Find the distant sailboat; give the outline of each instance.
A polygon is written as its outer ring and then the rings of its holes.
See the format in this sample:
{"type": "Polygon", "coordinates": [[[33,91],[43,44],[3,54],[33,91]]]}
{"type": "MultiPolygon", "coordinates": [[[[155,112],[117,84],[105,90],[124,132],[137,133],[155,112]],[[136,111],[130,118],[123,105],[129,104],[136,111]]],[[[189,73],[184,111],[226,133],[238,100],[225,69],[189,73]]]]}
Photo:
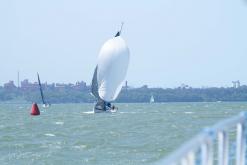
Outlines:
{"type": "Polygon", "coordinates": [[[98,62],[96,67],[94,71],[92,82],[91,93],[97,98],[97,102],[94,108],[94,112],[116,111],[116,107],[111,105],[111,102],[116,99],[120,92],[126,75],[129,62],[129,50],[126,43],[120,35],[121,35],[122,28],[123,24],[122,25],[120,31],[118,31],[114,38],[112,38],[105,42],[100,51],[98,58],[98,62]]]}
{"type": "Polygon", "coordinates": [[[50,107],[50,103],[49,105],[46,101],[45,103],[43,92],[43,91],[40,80],[39,74],[37,72],[38,81],[40,92],[42,100],[43,106],[45,108],[50,107]]]}
{"type": "Polygon", "coordinates": [[[150,98],[150,103],[154,103],[155,102],[153,94],[150,98]]]}

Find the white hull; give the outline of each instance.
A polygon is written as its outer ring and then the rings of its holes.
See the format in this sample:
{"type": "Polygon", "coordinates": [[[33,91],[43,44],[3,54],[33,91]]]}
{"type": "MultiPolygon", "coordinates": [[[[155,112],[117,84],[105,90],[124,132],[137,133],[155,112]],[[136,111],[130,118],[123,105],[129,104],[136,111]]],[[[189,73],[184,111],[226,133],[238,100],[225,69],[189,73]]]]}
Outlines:
{"type": "Polygon", "coordinates": [[[43,108],[49,108],[50,106],[50,104],[43,104],[43,106],[42,104],[43,108]]]}

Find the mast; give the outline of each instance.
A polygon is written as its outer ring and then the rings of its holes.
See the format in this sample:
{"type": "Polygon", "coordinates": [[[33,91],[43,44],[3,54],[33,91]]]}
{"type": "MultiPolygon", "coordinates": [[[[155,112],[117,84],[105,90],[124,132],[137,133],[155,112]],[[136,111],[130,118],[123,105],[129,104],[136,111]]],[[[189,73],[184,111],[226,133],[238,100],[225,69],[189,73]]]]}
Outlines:
{"type": "Polygon", "coordinates": [[[17,82],[18,90],[20,86],[19,85],[19,70],[18,72],[17,78],[17,82]]]}
{"type": "Polygon", "coordinates": [[[121,34],[124,23],[125,22],[122,22],[120,30],[119,30],[115,36],[116,37],[120,36],[121,34]]]}
{"type": "Polygon", "coordinates": [[[45,104],[43,92],[40,80],[38,72],[37,74],[39,86],[40,91],[43,104],[45,104]]]}
{"type": "Polygon", "coordinates": [[[120,34],[121,34],[124,23],[124,22],[121,23],[120,34]]]}

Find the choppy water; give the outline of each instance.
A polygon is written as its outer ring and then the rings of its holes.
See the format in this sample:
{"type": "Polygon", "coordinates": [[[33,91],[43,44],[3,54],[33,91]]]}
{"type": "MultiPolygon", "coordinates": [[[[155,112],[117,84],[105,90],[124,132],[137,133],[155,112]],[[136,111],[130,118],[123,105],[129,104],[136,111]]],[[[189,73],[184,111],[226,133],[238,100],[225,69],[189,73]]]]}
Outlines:
{"type": "Polygon", "coordinates": [[[90,112],[93,106],[92,104],[66,104],[54,105],[46,110],[40,107],[42,115],[33,117],[29,115],[31,105],[23,104],[0,104],[0,165],[9,164],[36,164],[52,164],[61,165],[66,164],[119,165],[135,165],[152,164],[172,151],[200,131],[203,127],[211,125],[223,118],[229,117],[247,109],[247,103],[166,103],[162,104],[118,104],[119,112],[111,114],[110,113],[92,114],[90,112]]]}

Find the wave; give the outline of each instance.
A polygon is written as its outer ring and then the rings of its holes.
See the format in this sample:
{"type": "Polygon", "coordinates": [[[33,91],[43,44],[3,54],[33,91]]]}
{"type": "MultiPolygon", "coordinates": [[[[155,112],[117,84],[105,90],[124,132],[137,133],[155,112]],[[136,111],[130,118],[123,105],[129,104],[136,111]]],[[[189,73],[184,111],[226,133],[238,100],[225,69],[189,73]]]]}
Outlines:
{"type": "Polygon", "coordinates": [[[55,134],[47,133],[43,135],[48,136],[52,137],[57,136],[55,134]]]}

